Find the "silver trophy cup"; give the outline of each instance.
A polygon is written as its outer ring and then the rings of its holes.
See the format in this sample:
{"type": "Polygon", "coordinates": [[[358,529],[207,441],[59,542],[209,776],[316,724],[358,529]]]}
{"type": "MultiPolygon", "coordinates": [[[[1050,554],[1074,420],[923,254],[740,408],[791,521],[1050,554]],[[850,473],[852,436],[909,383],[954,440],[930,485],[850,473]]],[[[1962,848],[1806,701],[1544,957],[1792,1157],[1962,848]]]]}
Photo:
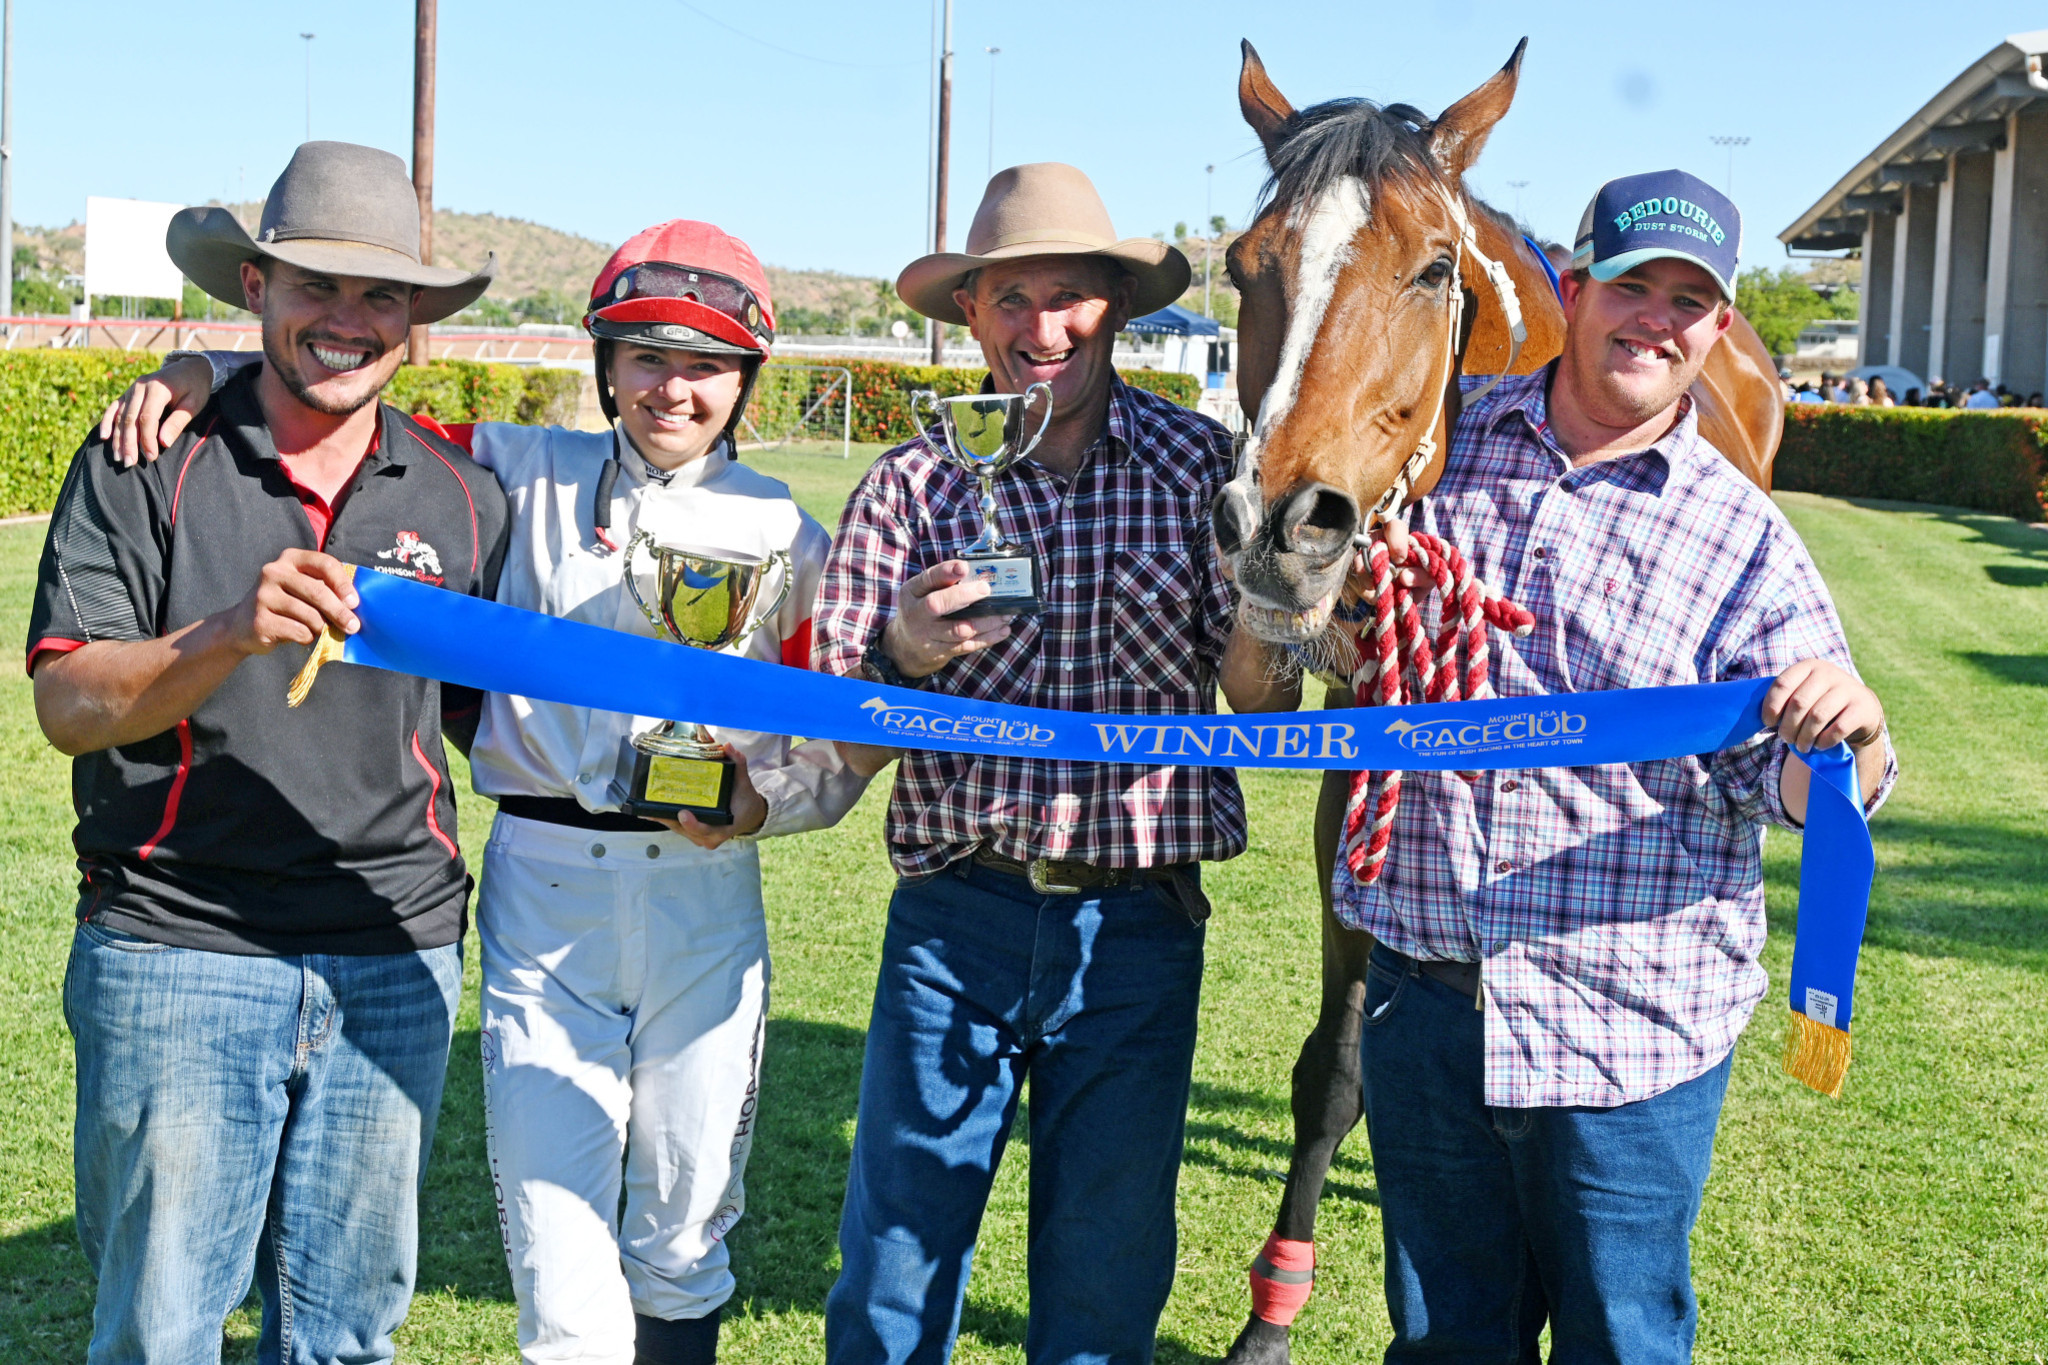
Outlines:
{"type": "MultiPolygon", "coordinates": [[[[624,581],[631,596],[658,633],[677,643],[715,651],[747,637],[780,608],[794,580],[788,554],[780,550],[763,559],[662,544],[644,529],[629,540],[622,557],[624,581]],[[655,562],[653,602],[642,594],[634,569],[639,548],[644,545],[655,562]],[[772,569],[780,568],[777,594],[765,608],[756,609],[772,569]]],[[[703,725],[670,720],[632,740],[636,760],[624,811],[635,816],[671,818],[688,809],[706,825],[730,824],[735,765],[703,725]]]]}
{"type": "Polygon", "coordinates": [[[998,525],[994,479],[1037,447],[1052,416],[1052,393],[1048,383],[1034,383],[1022,394],[973,394],[941,398],[931,390],[918,390],[911,395],[911,417],[930,443],[950,461],[980,481],[983,531],[958,557],[969,564],[972,576],[989,583],[991,590],[986,598],[949,615],[953,618],[1037,614],[1042,608],[1036,559],[1029,549],[1004,537],[998,525]],[[1027,439],[1028,412],[1035,398],[1042,398],[1044,413],[1027,439]],[[928,406],[936,417],[937,437],[923,422],[919,413],[928,406]]]}

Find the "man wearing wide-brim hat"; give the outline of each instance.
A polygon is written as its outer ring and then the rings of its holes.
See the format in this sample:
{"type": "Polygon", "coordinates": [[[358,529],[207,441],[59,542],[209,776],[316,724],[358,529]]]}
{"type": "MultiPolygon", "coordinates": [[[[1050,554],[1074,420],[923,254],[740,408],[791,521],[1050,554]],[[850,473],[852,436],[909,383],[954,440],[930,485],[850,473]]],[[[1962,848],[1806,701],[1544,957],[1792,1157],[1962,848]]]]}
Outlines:
{"type": "Polygon", "coordinates": [[[371,669],[342,669],[295,710],[286,705],[291,679],[322,630],[356,630],[351,563],[473,594],[491,595],[505,548],[506,503],[496,481],[455,447],[375,400],[397,367],[409,326],[446,316],[481,295],[491,276],[420,263],[417,199],[397,157],[344,143],[306,143],[273,187],[254,237],[222,209],[185,209],[171,221],[166,248],[190,279],[262,317],[263,362],[231,380],[153,463],[122,464],[96,435],[75,456],[51,519],[27,645],[39,720],[51,743],[73,757],[81,895],[64,999],[77,1054],[76,1195],[80,1236],[99,1285],[89,1361],[210,1359],[255,1267],[266,1359],[387,1361],[411,1295],[417,1238],[416,1189],[432,1139],[461,976],[459,949],[470,879],[460,855],[441,721],[475,704],[430,681],[371,669]]]}
{"type": "MultiPolygon", "coordinates": [[[[1104,765],[912,751],[903,755],[886,821],[897,874],[867,1047],[840,1245],[844,1268],[827,1304],[827,1356],[832,1365],[938,1359],[951,1349],[981,1215],[1027,1076],[1031,1086],[1030,1322],[1025,1349],[1030,1361],[1147,1361],[1175,1268],[1174,1208],[1209,908],[1198,866],[1244,850],[1244,804],[1233,772],[1150,762],[1104,765]]],[[[1231,472],[1231,437],[1218,423],[1120,381],[1110,362],[1116,334],[1131,317],[1175,301],[1191,277],[1186,258],[1161,241],[1119,239],[1091,182],[1073,166],[1014,166],[991,179],[962,253],[924,256],[901,273],[898,293],[921,313],[973,329],[998,394],[1049,385],[1054,408],[1043,441],[995,481],[998,528],[1034,556],[1036,612],[951,616],[992,594],[960,557],[983,528],[977,482],[918,439],[874,464],[847,505],[819,595],[814,665],[822,670],[999,702],[1104,713],[1212,714],[1218,683],[1239,712],[1273,706],[1262,646],[1233,636],[1231,593],[1212,550],[1208,506],[1231,472]]]]}

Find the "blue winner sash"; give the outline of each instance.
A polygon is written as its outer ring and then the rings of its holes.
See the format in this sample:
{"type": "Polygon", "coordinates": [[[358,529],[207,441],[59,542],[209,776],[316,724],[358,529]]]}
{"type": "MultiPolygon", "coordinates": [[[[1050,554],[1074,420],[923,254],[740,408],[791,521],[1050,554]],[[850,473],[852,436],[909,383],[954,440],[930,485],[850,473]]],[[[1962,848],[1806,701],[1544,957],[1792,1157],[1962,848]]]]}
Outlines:
{"type": "MultiPolygon", "coordinates": [[[[1104,716],[1003,704],[838,678],[580,624],[371,572],[356,572],[361,632],[317,645],[292,694],[302,700],[320,663],[333,658],[483,690],[635,715],[683,713],[705,725],[905,748],[1113,764],[1329,769],[1473,770],[1633,763],[1709,753],[1742,744],[1760,732],[1759,707],[1772,679],[1588,693],[1254,716],[1104,716]]],[[[1874,869],[1874,853],[1857,791],[1854,761],[1845,746],[1805,756],[1813,769],[1791,987],[1794,1024],[1786,1070],[1825,1094],[1838,1095],[1846,1067],[1855,970],[1874,869]]]]}

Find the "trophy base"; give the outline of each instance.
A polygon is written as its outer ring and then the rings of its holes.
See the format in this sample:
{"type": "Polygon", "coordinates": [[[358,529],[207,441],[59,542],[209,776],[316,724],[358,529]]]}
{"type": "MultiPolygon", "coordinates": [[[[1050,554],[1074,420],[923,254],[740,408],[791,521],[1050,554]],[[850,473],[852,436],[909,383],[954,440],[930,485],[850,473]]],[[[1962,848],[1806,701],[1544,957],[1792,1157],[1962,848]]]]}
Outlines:
{"type": "Polygon", "coordinates": [[[1034,556],[1019,550],[1001,553],[968,553],[957,556],[969,566],[970,578],[988,582],[991,588],[989,596],[946,616],[950,620],[1037,615],[1044,609],[1039,595],[1037,567],[1034,556]]]}
{"type": "Polygon", "coordinates": [[[732,824],[731,801],[737,766],[726,757],[701,758],[652,753],[636,748],[634,767],[627,800],[621,804],[624,812],[636,817],[672,819],[685,810],[707,825],[720,826],[732,824]]]}

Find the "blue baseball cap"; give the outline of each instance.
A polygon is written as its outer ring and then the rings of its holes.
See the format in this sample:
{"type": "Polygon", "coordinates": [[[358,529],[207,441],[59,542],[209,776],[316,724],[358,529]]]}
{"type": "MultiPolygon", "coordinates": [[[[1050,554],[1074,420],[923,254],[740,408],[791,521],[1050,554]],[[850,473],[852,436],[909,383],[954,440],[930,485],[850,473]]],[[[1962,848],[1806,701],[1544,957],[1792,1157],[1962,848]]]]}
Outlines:
{"type": "Polygon", "coordinates": [[[1585,212],[1575,242],[1572,269],[1585,269],[1598,281],[1609,282],[1650,259],[1671,258],[1693,261],[1711,274],[1732,303],[1741,241],[1740,213],[1732,201],[1695,176],[1673,169],[1614,179],[1602,186],[1585,212]]]}

